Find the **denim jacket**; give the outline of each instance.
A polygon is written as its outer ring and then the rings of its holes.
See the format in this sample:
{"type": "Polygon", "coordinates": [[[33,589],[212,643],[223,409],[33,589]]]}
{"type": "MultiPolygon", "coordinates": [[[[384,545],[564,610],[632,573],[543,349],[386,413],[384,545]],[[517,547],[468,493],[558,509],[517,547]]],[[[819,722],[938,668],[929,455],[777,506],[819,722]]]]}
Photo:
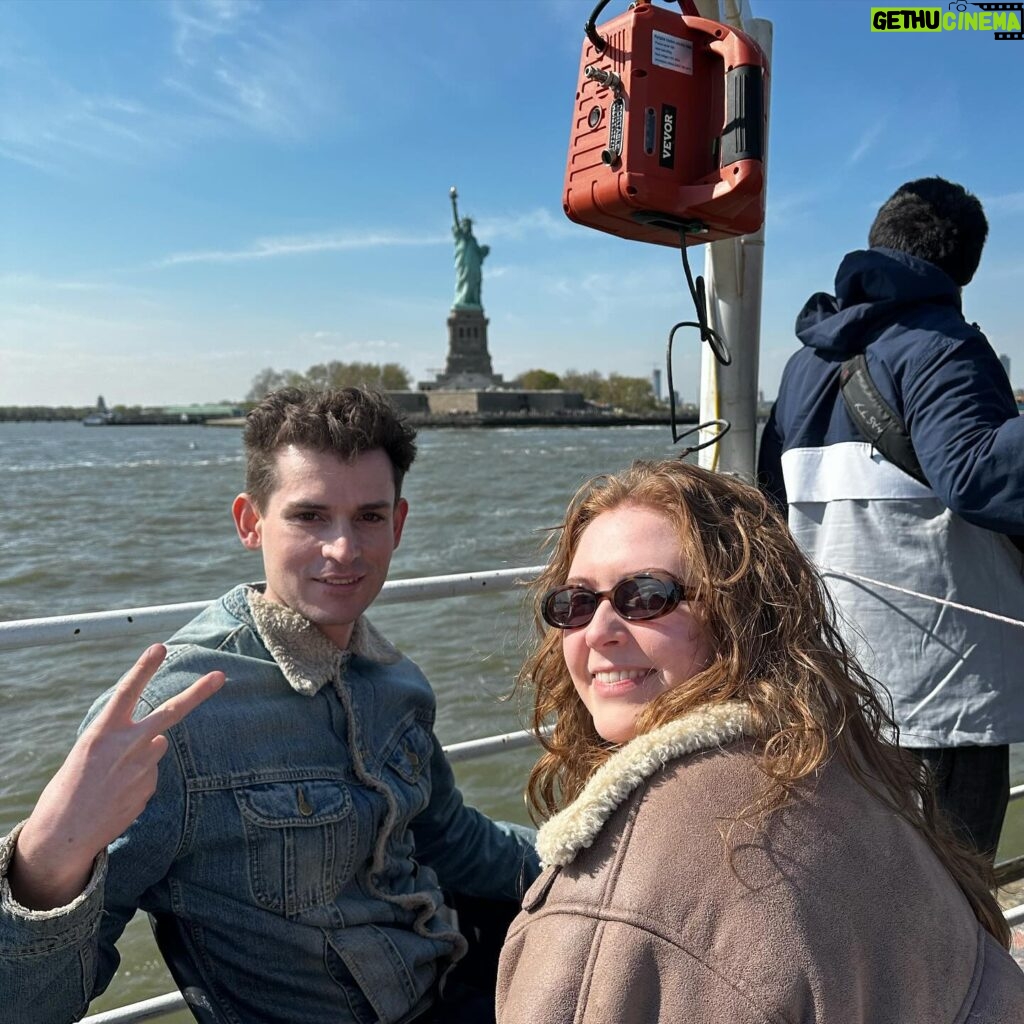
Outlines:
{"type": "MultiPolygon", "coordinates": [[[[0,1019],[50,1024],[77,1019],[109,982],[119,962],[114,944],[137,907],[173,924],[218,1016],[234,1024],[277,1022],[360,1024],[409,1021],[431,1004],[439,977],[465,951],[465,941],[451,925],[440,887],[485,898],[518,900],[538,871],[531,830],[493,822],[465,804],[433,731],[436,698],[423,674],[361,618],[348,650],[340,651],[301,615],[265,600],[255,588],[237,587],[211,606],[170,639],[166,662],[143,694],[138,714],[148,713],[211,669],[226,672],[226,686],[169,731],[170,749],[160,763],[158,789],[143,813],[99,858],[85,891],[68,906],[44,912],[26,910],[14,901],[5,875],[18,829],[0,843],[0,1019]]],[[[94,718],[109,693],[89,711],[94,718]]]]}

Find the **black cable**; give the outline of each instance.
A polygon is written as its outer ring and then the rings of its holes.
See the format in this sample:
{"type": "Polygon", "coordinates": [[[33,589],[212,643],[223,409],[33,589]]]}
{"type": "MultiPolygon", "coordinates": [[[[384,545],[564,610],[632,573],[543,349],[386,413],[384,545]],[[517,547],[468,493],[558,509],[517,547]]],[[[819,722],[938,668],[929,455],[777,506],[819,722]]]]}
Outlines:
{"type": "Polygon", "coordinates": [[[687,256],[686,238],[698,225],[692,224],[683,226],[680,230],[681,254],[686,280],[699,320],[678,322],[670,329],[667,348],[667,383],[669,394],[671,434],[674,444],[693,433],[717,425],[720,429],[713,437],[695,446],[686,447],[681,454],[682,458],[718,442],[730,429],[731,424],[726,419],[714,419],[698,425],[680,433],[678,429],[672,367],[672,354],[674,338],[678,330],[685,327],[698,329],[701,339],[709,344],[716,360],[723,365],[731,365],[732,357],[727,342],[720,334],[711,328],[707,321],[706,288],[703,276],[693,277],[687,256]]]}
{"type": "MultiPolygon", "coordinates": [[[[607,41],[597,31],[595,22],[598,16],[611,0],[599,0],[584,27],[585,34],[595,48],[598,53],[603,53],[607,46],[607,41]]],[[[689,11],[686,0],[677,0],[683,14],[700,15],[694,3],[689,4],[689,11]]]]}
{"type": "Polygon", "coordinates": [[[695,281],[688,262],[686,240],[687,231],[685,227],[680,230],[681,256],[686,279],[698,318],[698,323],[683,322],[673,327],[672,335],[678,326],[693,326],[699,328],[701,339],[710,345],[717,361],[723,365],[731,365],[732,357],[727,343],[723,337],[709,326],[707,319],[706,286],[703,276],[698,276],[695,281]]]}
{"type": "Polygon", "coordinates": [[[584,27],[585,34],[595,48],[598,53],[603,53],[607,46],[607,40],[600,36],[596,28],[596,19],[611,0],[599,0],[584,27]]]}
{"type": "Polygon", "coordinates": [[[699,423],[674,437],[674,443],[702,430],[706,430],[714,426],[719,428],[717,433],[705,441],[691,446],[683,447],[678,456],[681,460],[692,454],[719,442],[731,428],[731,424],[727,419],[717,418],[699,423]]]}
{"type": "Polygon", "coordinates": [[[732,426],[727,419],[718,418],[703,422],[682,432],[678,431],[672,367],[672,346],[676,332],[679,328],[686,327],[701,328],[699,322],[680,322],[674,325],[669,335],[667,351],[667,385],[669,394],[670,414],[670,422],[673,445],[694,433],[715,426],[719,427],[718,432],[711,438],[694,446],[685,447],[679,455],[681,459],[718,442],[732,426]]]}

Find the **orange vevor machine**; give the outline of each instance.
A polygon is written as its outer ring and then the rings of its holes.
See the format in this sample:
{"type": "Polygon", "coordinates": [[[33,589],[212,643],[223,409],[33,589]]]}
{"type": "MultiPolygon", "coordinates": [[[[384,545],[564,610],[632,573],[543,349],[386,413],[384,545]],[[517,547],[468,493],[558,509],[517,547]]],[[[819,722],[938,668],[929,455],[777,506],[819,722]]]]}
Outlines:
{"type": "Polygon", "coordinates": [[[765,58],[757,44],[742,32],[698,16],[692,0],[678,0],[683,13],[639,0],[627,12],[597,27],[593,20],[609,0],[603,0],[591,16],[582,53],[564,187],[563,206],[569,219],[625,238],[680,248],[684,231],[689,245],[757,231],[764,219],[765,58]]]}

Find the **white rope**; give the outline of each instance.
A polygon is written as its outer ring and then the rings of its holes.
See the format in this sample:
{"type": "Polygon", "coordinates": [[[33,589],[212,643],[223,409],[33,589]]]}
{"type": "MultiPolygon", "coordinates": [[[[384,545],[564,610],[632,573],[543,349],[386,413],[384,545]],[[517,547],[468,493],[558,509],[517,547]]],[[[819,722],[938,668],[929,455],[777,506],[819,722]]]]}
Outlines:
{"type": "Polygon", "coordinates": [[[936,597],[846,571],[823,567],[819,570],[823,576],[836,576],[896,591],[903,594],[936,604],[948,606],[961,611],[981,616],[1015,626],[1024,627],[1024,621],[1018,620],[949,600],[936,597]]]}

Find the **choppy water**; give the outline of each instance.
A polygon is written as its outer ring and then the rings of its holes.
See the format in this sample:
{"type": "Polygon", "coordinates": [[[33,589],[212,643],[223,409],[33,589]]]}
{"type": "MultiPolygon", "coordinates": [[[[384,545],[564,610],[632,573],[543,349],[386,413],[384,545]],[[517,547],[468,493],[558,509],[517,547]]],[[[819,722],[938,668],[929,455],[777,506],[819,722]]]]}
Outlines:
{"type": "MultiPolygon", "coordinates": [[[[213,598],[240,581],[261,578],[259,557],[242,549],[236,538],[228,509],[244,478],[239,431],[197,427],[85,429],[78,424],[0,424],[0,621],[213,598]]],[[[412,508],[391,576],[405,577],[537,564],[545,528],[555,524],[575,488],[593,473],[621,468],[633,458],[671,455],[667,427],[423,431],[419,458],[404,487],[412,508]]],[[[519,595],[507,593],[384,607],[372,614],[376,623],[424,668],[439,695],[438,734],[443,742],[510,730],[520,725],[516,707],[505,701],[528,633],[519,595]]],[[[66,753],[80,719],[94,697],[116,679],[146,644],[164,637],[140,635],[137,640],[32,649],[0,655],[0,834],[22,818],[66,753]]],[[[460,766],[457,773],[469,800],[495,816],[526,821],[521,795],[530,752],[460,766]]],[[[94,1003],[93,1011],[168,991],[171,987],[143,921],[136,918],[121,943],[123,965],[112,991],[94,1003]]],[[[1024,852],[1024,822],[1017,820],[1006,854],[1024,852]]],[[[1024,751],[1015,751],[1015,774],[1024,778],[1024,751]]]]}

